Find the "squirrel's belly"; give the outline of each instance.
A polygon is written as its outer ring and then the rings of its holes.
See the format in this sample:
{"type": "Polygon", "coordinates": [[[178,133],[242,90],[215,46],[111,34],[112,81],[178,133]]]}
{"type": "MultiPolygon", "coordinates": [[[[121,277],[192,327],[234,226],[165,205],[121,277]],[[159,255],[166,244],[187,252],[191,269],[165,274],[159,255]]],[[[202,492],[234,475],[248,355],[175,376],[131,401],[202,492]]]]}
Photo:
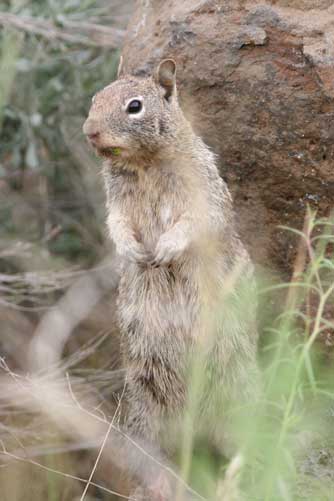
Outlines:
{"type": "Polygon", "coordinates": [[[168,333],[174,336],[182,338],[192,337],[199,313],[199,304],[198,285],[195,280],[177,267],[172,265],[155,268],[151,267],[141,267],[134,264],[127,267],[122,274],[119,290],[118,306],[120,321],[124,331],[131,331],[134,324],[139,336],[164,336],[168,333]]]}

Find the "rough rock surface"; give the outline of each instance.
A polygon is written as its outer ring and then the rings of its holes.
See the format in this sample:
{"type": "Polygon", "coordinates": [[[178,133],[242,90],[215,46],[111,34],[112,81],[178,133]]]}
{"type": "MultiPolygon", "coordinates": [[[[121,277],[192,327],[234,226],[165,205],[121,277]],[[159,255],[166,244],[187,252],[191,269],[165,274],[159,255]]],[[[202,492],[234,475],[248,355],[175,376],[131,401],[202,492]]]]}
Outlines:
{"type": "Polygon", "coordinates": [[[174,57],[178,64],[178,78],[181,97],[188,114],[195,128],[219,155],[221,171],[233,194],[241,234],[256,262],[286,273],[290,269],[296,247],[293,235],[279,228],[280,225],[302,228],[307,203],[325,216],[334,204],[334,5],[332,0],[275,0],[263,2],[236,0],[198,1],[192,0],[143,0],[138,2],[130,24],[123,52],[125,73],[145,74],[163,57],[174,57]]]}

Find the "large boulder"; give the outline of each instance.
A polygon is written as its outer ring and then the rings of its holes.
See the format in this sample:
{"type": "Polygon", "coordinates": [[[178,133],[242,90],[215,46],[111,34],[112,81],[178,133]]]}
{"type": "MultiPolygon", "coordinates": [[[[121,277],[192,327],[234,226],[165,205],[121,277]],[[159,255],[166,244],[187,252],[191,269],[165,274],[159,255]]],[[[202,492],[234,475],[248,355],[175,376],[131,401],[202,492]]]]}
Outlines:
{"type": "Polygon", "coordinates": [[[183,105],[195,128],[219,156],[221,172],[233,193],[240,232],[255,261],[286,273],[291,269],[296,246],[293,235],[281,229],[279,225],[302,228],[307,203],[324,215],[328,213],[334,201],[334,8],[332,0],[276,0],[264,2],[248,2],[240,0],[197,1],[191,0],[138,0],[128,31],[123,51],[124,71],[145,76],[163,57],[174,57],[178,64],[178,81],[183,105]]]}

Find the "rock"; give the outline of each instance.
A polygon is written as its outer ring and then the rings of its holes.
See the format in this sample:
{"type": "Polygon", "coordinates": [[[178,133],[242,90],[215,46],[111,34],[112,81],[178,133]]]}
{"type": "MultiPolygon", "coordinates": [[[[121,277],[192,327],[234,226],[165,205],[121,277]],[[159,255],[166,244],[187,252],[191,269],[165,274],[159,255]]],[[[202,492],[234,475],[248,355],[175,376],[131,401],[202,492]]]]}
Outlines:
{"type": "Polygon", "coordinates": [[[240,232],[256,262],[283,273],[289,273],[295,255],[296,243],[294,236],[278,226],[282,225],[302,229],[307,204],[317,209],[320,215],[327,215],[333,205],[334,193],[334,7],[332,0],[269,0],[261,2],[240,0],[195,1],[191,0],[147,0],[138,2],[129,27],[123,52],[125,71],[144,76],[164,57],[172,57],[178,62],[178,77],[181,99],[185,110],[195,129],[219,156],[221,173],[233,193],[240,232]]]}
{"type": "Polygon", "coordinates": [[[239,32],[239,34],[237,38],[239,43],[239,49],[247,45],[264,45],[268,39],[265,30],[259,27],[251,26],[247,26],[239,32]]]}

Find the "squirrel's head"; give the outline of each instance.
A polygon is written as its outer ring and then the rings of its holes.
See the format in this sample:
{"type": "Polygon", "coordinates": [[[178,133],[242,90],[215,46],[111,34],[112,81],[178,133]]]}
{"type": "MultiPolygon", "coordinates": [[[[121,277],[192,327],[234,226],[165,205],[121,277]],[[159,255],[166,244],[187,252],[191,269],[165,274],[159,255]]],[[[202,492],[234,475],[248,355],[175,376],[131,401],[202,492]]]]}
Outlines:
{"type": "Polygon", "coordinates": [[[153,75],[147,78],[141,78],[129,76],[124,76],[106,87],[95,95],[92,100],[92,105],[87,119],[83,127],[83,131],[92,145],[100,156],[112,159],[116,157],[132,158],[145,153],[153,153],[173,142],[175,135],[175,115],[180,113],[177,99],[176,82],[176,63],[170,59],[162,61],[153,75]]]}

